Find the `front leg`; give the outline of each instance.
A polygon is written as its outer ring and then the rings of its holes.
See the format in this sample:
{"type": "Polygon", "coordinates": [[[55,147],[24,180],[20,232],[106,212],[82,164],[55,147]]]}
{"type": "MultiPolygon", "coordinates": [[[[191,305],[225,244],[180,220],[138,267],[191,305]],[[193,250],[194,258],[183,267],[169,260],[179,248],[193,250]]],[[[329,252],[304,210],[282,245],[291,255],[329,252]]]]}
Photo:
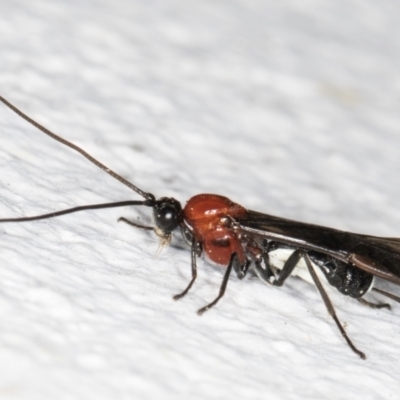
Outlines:
{"type": "Polygon", "coordinates": [[[201,246],[196,240],[194,236],[192,236],[191,245],[191,264],[192,278],[185,290],[181,293],[173,296],[173,300],[177,300],[185,296],[191,288],[197,277],[197,268],[196,259],[198,254],[201,254],[201,246]]]}
{"type": "Polygon", "coordinates": [[[154,227],[142,225],[129,220],[124,217],[120,217],[118,220],[118,222],[124,222],[130,225],[140,229],[149,230],[154,230],[154,227]]]}

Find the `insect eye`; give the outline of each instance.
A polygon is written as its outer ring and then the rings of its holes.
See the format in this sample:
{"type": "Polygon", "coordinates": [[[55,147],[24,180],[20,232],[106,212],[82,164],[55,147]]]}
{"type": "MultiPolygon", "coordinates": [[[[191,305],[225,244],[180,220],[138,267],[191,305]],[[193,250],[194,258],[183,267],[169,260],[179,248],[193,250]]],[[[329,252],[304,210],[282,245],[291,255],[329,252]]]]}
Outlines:
{"type": "Polygon", "coordinates": [[[154,214],[155,222],[158,228],[162,231],[164,235],[169,235],[173,230],[177,228],[182,218],[182,211],[180,203],[177,200],[169,198],[161,198],[156,204],[154,208],[154,214]]]}
{"type": "Polygon", "coordinates": [[[160,227],[161,228],[166,228],[170,227],[173,223],[175,218],[175,211],[172,207],[166,206],[159,210],[157,214],[157,223],[160,227]]]}

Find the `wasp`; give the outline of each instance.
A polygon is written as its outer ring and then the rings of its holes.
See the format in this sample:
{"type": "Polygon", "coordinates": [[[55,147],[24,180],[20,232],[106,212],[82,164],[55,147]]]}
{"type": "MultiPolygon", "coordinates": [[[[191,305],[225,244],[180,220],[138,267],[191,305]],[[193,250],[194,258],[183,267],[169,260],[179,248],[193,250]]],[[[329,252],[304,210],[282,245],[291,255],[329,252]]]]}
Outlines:
{"type": "Polygon", "coordinates": [[[375,308],[391,308],[387,303],[373,303],[363,298],[372,290],[395,301],[400,302],[399,297],[375,287],[375,277],[400,285],[400,239],[363,235],[286,219],[247,209],[226,197],[215,194],[199,194],[190,198],[184,206],[176,199],[169,197],[156,198],[152,193],[144,191],[104,165],[81,148],[52,132],[32,119],[0,95],[0,101],[22,118],[50,137],[81,154],[98,167],[137,193],[143,199],[80,206],[37,216],[0,219],[0,223],[13,222],[23,222],[51,218],[79,211],[130,206],[144,206],[152,209],[154,220],[154,226],[145,226],[122,217],[118,220],[140,229],[151,230],[166,244],[170,242],[173,232],[179,230],[191,253],[191,278],[186,289],[172,297],[177,300],[185,296],[194,284],[197,276],[197,258],[204,254],[214,263],[226,267],[217,297],[211,302],[198,310],[199,316],[215,305],[224,295],[232,270],[239,279],[244,279],[251,270],[261,281],[273,286],[283,286],[289,276],[299,274],[299,266],[305,263],[308,280],[315,284],[328,311],[351,350],[364,360],[366,355],[356,347],[347,334],[322,283],[325,281],[344,295],[357,299],[360,303],[375,308]],[[271,253],[281,249],[290,250],[290,255],[279,269],[272,261],[271,253]]]}

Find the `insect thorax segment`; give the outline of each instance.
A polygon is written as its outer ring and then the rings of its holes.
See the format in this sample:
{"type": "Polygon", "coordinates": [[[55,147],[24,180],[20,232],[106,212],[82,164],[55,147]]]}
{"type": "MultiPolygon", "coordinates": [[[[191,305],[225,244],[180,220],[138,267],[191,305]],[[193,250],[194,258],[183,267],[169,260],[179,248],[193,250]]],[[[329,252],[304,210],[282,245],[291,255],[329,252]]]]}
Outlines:
{"type": "Polygon", "coordinates": [[[183,211],[185,222],[197,240],[203,244],[203,248],[209,259],[221,265],[228,265],[232,253],[236,253],[240,262],[245,264],[246,259],[239,239],[236,233],[231,226],[231,220],[240,217],[244,217],[247,213],[246,209],[223,196],[211,194],[201,194],[193,197],[188,201],[183,211]]]}

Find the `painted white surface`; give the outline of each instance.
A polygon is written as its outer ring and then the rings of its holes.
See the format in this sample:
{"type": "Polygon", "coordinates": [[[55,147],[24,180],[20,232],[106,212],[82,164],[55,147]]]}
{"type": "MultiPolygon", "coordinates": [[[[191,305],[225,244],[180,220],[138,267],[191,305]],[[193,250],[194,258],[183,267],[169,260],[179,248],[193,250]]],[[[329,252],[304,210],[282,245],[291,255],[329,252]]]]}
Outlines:
{"type": "MultiPolygon", "coordinates": [[[[286,217],[369,234],[399,236],[400,106],[400,3],[393,1],[201,1],[44,1],[26,2],[4,0],[0,6],[0,93],[46,126],[79,145],[136,184],[160,196],[173,196],[183,201],[198,192],[221,193],[250,208],[286,217]]],[[[200,318],[194,312],[216,296],[223,271],[201,260],[198,281],[186,298],[176,303],[170,297],[184,288],[190,276],[189,253],[179,239],[155,258],[158,242],[152,235],[115,222],[121,215],[149,222],[147,210],[126,209],[89,212],[41,222],[0,226],[0,397],[7,399],[349,399],[397,399],[399,389],[400,307],[394,305],[392,312],[368,309],[338,294],[332,298],[354,344],[367,353],[368,361],[361,361],[346,347],[313,287],[294,277],[282,289],[269,288],[256,279],[230,280],[226,296],[217,307],[200,318]]],[[[4,107],[0,107],[1,217],[32,215],[88,203],[137,198],[133,193],[82,158],[27,125],[4,107]]]]}

